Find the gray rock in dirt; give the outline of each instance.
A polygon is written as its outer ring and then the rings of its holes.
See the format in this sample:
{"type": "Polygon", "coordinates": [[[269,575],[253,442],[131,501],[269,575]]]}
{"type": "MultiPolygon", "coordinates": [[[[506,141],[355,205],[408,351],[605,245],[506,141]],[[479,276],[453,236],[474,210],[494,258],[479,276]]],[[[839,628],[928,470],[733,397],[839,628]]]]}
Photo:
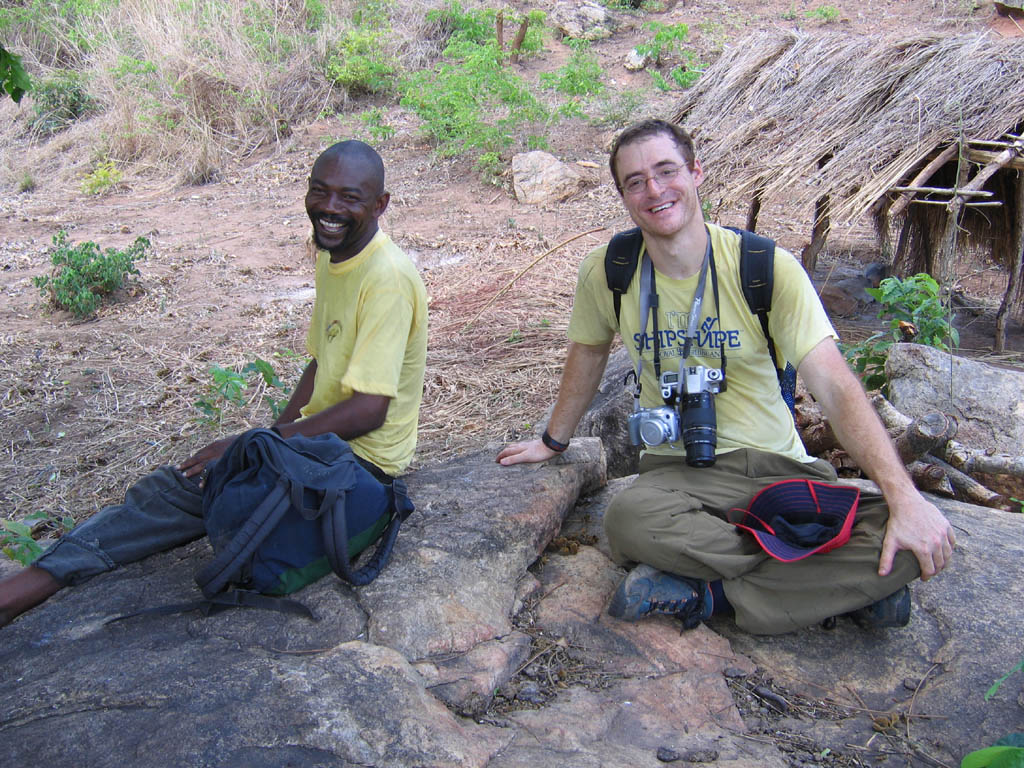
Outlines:
{"type": "Polygon", "coordinates": [[[956,440],[968,446],[1020,456],[1024,442],[1024,372],[1002,368],[950,354],[922,344],[896,344],[890,350],[886,366],[886,374],[889,380],[889,398],[895,407],[907,415],[916,418],[934,409],[955,416],[959,424],[956,440]]]}
{"type": "Polygon", "coordinates": [[[586,178],[576,168],[561,161],[549,153],[537,150],[515,155],[512,160],[513,186],[516,198],[520,203],[531,204],[557,203],[570,197],[585,187],[587,183],[586,178]]]}
{"type": "Polygon", "coordinates": [[[613,20],[605,7],[595,2],[588,2],[557,2],[549,15],[549,19],[552,24],[564,37],[594,41],[611,37],[614,25],[613,20]]]}

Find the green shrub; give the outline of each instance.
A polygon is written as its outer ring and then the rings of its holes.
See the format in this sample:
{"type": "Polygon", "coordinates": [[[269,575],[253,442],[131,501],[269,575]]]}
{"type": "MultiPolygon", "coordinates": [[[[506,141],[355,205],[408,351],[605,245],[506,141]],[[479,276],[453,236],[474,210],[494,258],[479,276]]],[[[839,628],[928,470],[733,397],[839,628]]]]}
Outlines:
{"type": "Polygon", "coordinates": [[[61,230],[53,238],[53,249],[51,260],[54,268],[52,275],[33,277],[33,284],[40,289],[44,296],[48,295],[53,305],[69,311],[78,318],[84,318],[93,314],[107,296],[122,286],[127,274],[139,274],[134,262],[145,257],[151,243],[146,238],[138,237],[133,244],[124,250],[109,248],[104,251],[94,242],[86,241],[74,246],[69,243],[66,232],[61,230]]]}
{"type": "Polygon", "coordinates": [[[827,5],[822,5],[804,13],[806,18],[821,21],[825,23],[831,23],[837,21],[840,16],[840,12],[835,6],[827,5]]]}
{"type": "Polygon", "coordinates": [[[47,135],[52,135],[65,129],[80,118],[96,110],[97,104],[86,91],[83,80],[76,72],[64,71],[37,83],[32,92],[33,106],[30,128],[34,131],[47,135]]]}
{"type": "Polygon", "coordinates": [[[376,142],[381,142],[385,141],[393,136],[395,132],[395,128],[386,122],[383,110],[377,106],[363,111],[359,116],[361,122],[366,126],[371,138],[376,142]]]}
{"type": "Polygon", "coordinates": [[[585,41],[571,41],[571,45],[573,52],[568,62],[553,73],[542,73],[540,77],[541,83],[565,95],[576,98],[596,95],[602,92],[605,87],[602,81],[604,73],[596,56],[590,52],[590,44],[585,41]]]}
{"type": "Polygon", "coordinates": [[[390,90],[398,68],[398,61],[386,51],[387,32],[379,29],[360,28],[347,30],[339,39],[336,52],[328,58],[325,71],[327,78],[353,94],[365,93],[370,94],[384,92],[390,90]]]}
{"type": "Polygon", "coordinates": [[[98,164],[94,169],[84,177],[81,186],[82,192],[89,195],[99,195],[108,192],[122,180],[122,174],[113,161],[108,160],[98,164]]]}
{"type": "MultiPolygon", "coordinates": [[[[212,380],[207,386],[207,395],[194,402],[194,406],[202,413],[198,420],[217,426],[222,422],[224,414],[224,405],[229,405],[239,408],[244,406],[249,398],[247,391],[252,384],[258,384],[261,378],[265,389],[269,387],[287,395],[288,388],[277,376],[272,364],[259,357],[236,371],[217,365],[210,366],[209,373],[212,380]]],[[[288,402],[287,397],[278,398],[265,391],[263,399],[270,408],[274,419],[278,418],[288,402]]]]}
{"type": "Polygon", "coordinates": [[[884,279],[878,288],[865,289],[882,305],[876,317],[889,319],[890,331],[877,333],[860,343],[846,347],[845,356],[868,390],[886,390],[887,384],[884,368],[890,346],[902,338],[900,323],[911,323],[917,331],[914,342],[947,351],[959,344],[959,333],[950,323],[948,313],[939,296],[939,285],[929,274],[919,273],[904,280],[894,277],[884,279]]]}
{"type": "Polygon", "coordinates": [[[4,47],[0,44],[0,94],[6,93],[15,103],[19,103],[22,97],[31,87],[31,82],[22,65],[19,57],[7,51],[4,47]]]}
{"type": "Polygon", "coordinates": [[[530,91],[525,81],[504,64],[504,54],[493,39],[484,44],[468,42],[452,42],[445,51],[446,60],[432,70],[416,72],[404,79],[401,86],[401,104],[416,113],[424,121],[426,130],[437,144],[440,155],[453,155],[466,150],[494,152],[510,145],[518,128],[531,121],[542,120],[548,116],[547,110],[530,91]]]}

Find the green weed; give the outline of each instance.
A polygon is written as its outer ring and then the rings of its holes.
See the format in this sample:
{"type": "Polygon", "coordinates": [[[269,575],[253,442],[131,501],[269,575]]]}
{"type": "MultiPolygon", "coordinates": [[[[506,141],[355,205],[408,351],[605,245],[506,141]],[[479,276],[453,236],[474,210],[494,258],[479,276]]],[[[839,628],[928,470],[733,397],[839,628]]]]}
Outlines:
{"type": "Polygon", "coordinates": [[[82,179],[81,190],[84,194],[93,195],[100,195],[110,191],[114,187],[121,182],[123,176],[112,160],[108,160],[99,164],[82,179]]]}
{"type": "Polygon", "coordinates": [[[445,50],[445,60],[431,71],[419,71],[405,78],[401,86],[401,104],[416,113],[424,122],[425,129],[435,142],[440,155],[448,156],[469,150],[496,152],[512,144],[514,135],[523,124],[547,118],[548,111],[531,92],[525,81],[504,64],[504,53],[493,38],[484,44],[458,39],[453,34],[453,41],[445,50]]]}
{"type": "Polygon", "coordinates": [[[362,112],[359,116],[360,119],[366,126],[371,138],[376,142],[382,142],[392,137],[395,132],[395,128],[389,124],[385,122],[384,111],[378,107],[373,107],[362,112]]]}
{"type": "Polygon", "coordinates": [[[806,18],[820,21],[824,23],[831,23],[837,21],[840,16],[840,12],[835,6],[827,5],[822,5],[804,13],[806,18]]]}
{"type": "Polygon", "coordinates": [[[21,64],[20,57],[13,54],[0,45],[0,94],[6,93],[15,103],[20,103],[22,97],[31,87],[31,80],[21,64]]]}
{"type": "Polygon", "coordinates": [[[662,63],[665,58],[679,55],[682,51],[682,44],[687,38],[689,34],[688,24],[682,23],[668,25],[658,22],[647,22],[643,27],[654,34],[648,41],[635,46],[637,51],[641,56],[648,56],[656,64],[662,63]]]}
{"type": "Polygon", "coordinates": [[[26,193],[36,189],[36,181],[29,171],[25,170],[22,174],[18,182],[17,187],[19,193],[26,193]]]}
{"type": "Polygon", "coordinates": [[[571,41],[572,55],[566,64],[554,72],[540,74],[540,80],[542,84],[574,99],[596,95],[604,90],[603,78],[604,74],[596,55],[590,52],[589,41],[571,41]]]}
{"type": "Polygon", "coordinates": [[[288,402],[287,397],[274,397],[273,389],[287,395],[289,389],[277,376],[272,364],[258,357],[237,371],[217,365],[210,366],[209,372],[212,381],[207,385],[207,393],[193,404],[202,414],[197,420],[213,425],[219,426],[223,420],[226,406],[230,405],[236,408],[244,407],[250,399],[248,390],[262,379],[264,387],[263,401],[270,407],[274,420],[278,417],[288,402]]]}
{"type": "Polygon", "coordinates": [[[787,21],[795,21],[798,17],[797,11],[795,7],[795,3],[791,3],[791,4],[788,10],[781,13],[780,18],[787,21]]]}
{"type": "Polygon", "coordinates": [[[93,314],[107,296],[122,286],[127,274],[139,274],[134,262],[145,257],[151,243],[144,237],[138,237],[132,245],[123,250],[109,248],[104,251],[94,242],[86,241],[74,246],[69,242],[65,230],[60,230],[53,238],[53,250],[51,258],[54,269],[51,275],[33,277],[33,284],[38,287],[43,295],[48,295],[53,305],[70,311],[75,317],[84,318],[93,314]]]}
{"type": "Polygon", "coordinates": [[[910,323],[918,330],[913,342],[947,351],[959,344],[959,333],[950,323],[948,313],[939,296],[939,285],[929,274],[919,273],[904,280],[894,277],[884,279],[878,287],[865,290],[882,304],[877,317],[889,319],[890,331],[877,333],[857,344],[846,347],[845,356],[868,390],[879,389],[886,393],[887,383],[884,368],[889,349],[902,336],[899,329],[901,321],[910,323]]]}
{"type": "Polygon", "coordinates": [[[327,60],[325,74],[329,80],[344,88],[351,94],[367,94],[382,93],[391,89],[398,67],[398,62],[386,50],[387,30],[358,27],[346,31],[338,41],[336,51],[327,60]]]}
{"type": "Polygon", "coordinates": [[[32,117],[29,124],[32,131],[47,135],[55,134],[65,129],[77,120],[96,110],[96,103],[86,91],[82,78],[74,72],[65,71],[39,82],[32,91],[32,117]]]}
{"type": "Polygon", "coordinates": [[[29,566],[43,551],[33,535],[33,530],[40,527],[66,532],[71,530],[75,521],[70,517],[53,518],[45,512],[37,512],[26,516],[22,522],[0,519],[0,550],[7,557],[23,566],[29,566]]]}

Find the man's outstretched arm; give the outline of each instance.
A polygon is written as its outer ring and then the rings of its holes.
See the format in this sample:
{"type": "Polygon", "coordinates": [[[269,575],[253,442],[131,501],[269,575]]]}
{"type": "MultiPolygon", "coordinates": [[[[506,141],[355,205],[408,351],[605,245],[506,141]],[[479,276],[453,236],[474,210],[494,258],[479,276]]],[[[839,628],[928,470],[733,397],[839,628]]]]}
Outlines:
{"type": "MultiPolygon", "coordinates": [[[[571,341],[563,371],[557,400],[547,427],[549,435],[559,443],[568,443],[597,391],[609,356],[610,343],[602,345],[587,345],[571,341]]],[[[548,448],[540,439],[516,443],[505,447],[496,458],[497,463],[507,466],[527,462],[541,462],[552,458],[558,454],[548,448]]]]}
{"type": "Polygon", "coordinates": [[[842,446],[881,490],[889,506],[889,517],[879,565],[879,575],[890,573],[896,552],[901,549],[910,550],[919,560],[922,580],[927,580],[942,570],[950,561],[955,540],[952,527],[939,510],[922,496],[909,477],[876,413],[832,338],[826,338],[809,352],[799,366],[799,373],[822,408],[842,446]]]}

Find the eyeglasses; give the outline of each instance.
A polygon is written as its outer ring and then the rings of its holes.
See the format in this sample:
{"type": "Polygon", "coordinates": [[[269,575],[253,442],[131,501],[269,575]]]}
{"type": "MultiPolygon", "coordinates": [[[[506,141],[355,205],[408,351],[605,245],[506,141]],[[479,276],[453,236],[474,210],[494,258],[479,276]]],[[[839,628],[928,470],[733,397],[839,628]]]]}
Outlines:
{"type": "Polygon", "coordinates": [[[683,170],[683,166],[670,165],[666,165],[657,169],[652,176],[634,176],[627,180],[623,186],[624,191],[629,195],[636,196],[645,193],[649,181],[655,181],[660,188],[663,188],[671,182],[683,170]]]}

